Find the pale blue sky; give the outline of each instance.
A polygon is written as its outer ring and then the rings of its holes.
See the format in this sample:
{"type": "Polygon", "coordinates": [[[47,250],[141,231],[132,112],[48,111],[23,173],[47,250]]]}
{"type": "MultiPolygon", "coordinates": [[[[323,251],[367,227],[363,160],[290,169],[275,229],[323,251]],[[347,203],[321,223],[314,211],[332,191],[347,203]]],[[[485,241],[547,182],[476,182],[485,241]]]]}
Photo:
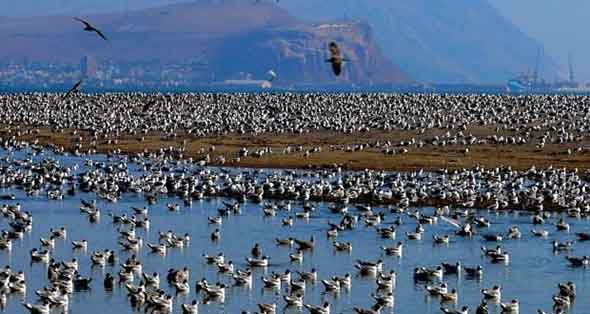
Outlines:
{"type": "Polygon", "coordinates": [[[489,0],[492,5],[496,6],[502,14],[509,18],[526,33],[544,44],[547,52],[567,71],[567,60],[568,52],[572,51],[576,77],[579,81],[590,82],[590,0],[489,0]]]}

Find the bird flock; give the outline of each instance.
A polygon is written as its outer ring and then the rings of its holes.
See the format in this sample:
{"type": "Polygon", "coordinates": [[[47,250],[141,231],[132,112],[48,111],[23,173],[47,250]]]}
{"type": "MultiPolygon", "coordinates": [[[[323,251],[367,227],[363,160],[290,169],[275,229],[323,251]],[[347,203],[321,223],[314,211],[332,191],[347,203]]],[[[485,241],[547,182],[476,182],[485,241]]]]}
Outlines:
{"type": "MultiPolygon", "coordinates": [[[[576,269],[589,267],[590,257],[574,255],[574,248],[590,240],[590,234],[582,229],[590,215],[590,197],[587,192],[589,182],[575,170],[553,169],[514,171],[509,168],[487,170],[482,168],[459,171],[392,173],[374,171],[346,172],[336,169],[320,171],[280,171],[215,169],[180,159],[165,151],[158,154],[114,155],[101,162],[91,159],[65,167],[57,158],[63,153],[12,139],[1,139],[6,156],[1,160],[0,186],[7,190],[22,190],[26,197],[46,197],[49,203],[76,198],[80,195],[95,195],[94,200],[80,200],[79,211],[92,224],[110,223],[118,246],[100,250],[84,239],[74,239],[71,244],[73,250],[82,250],[90,253],[70,260],[61,260],[52,253],[68,236],[68,226],[47,226],[37,222],[26,208],[26,202],[16,202],[14,193],[0,196],[5,205],[0,206],[6,228],[2,233],[0,248],[8,251],[17,249],[12,243],[22,241],[38,225],[48,231],[30,251],[30,262],[47,264],[46,286],[32,293],[27,291],[26,273],[7,267],[0,272],[1,281],[0,300],[5,303],[19,293],[38,301],[22,303],[32,313],[68,312],[73,294],[92,289],[125,289],[131,308],[150,313],[174,313],[178,307],[182,313],[197,313],[201,304],[224,303],[234,287],[261,287],[278,292],[282,299],[258,304],[258,309],[243,308],[244,312],[275,313],[285,307],[314,314],[331,314],[332,304],[326,299],[320,303],[306,303],[315,285],[323,286],[323,295],[345,294],[359,277],[374,281],[375,290],[362,293],[375,304],[369,308],[355,307],[351,310],[360,314],[380,313],[393,307],[400,276],[411,276],[417,288],[430,298],[439,299],[443,313],[469,313],[474,300],[463,299],[448,279],[459,276],[475,280],[482,278],[487,265],[499,264],[509,268],[519,257],[519,252],[509,252],[502,244],[537,238],[556,254],[556,263],[576,269]],[[152,231],[152,210],[162,202],[166,202],[165,210],[170,213],[189,210],[194,201],[220,198],[225,200],[216,213],[196,222],[195,230],[208,228],[211,243],[219,243],[219,253],[199,252],[205,263],[218,270],[221,278],[203,278],[192,273],[190,266],[171,268],[164,274],[143,268],[141,251],[163,257],[175,250],[200,250],[190,245],[194,235],[190,232],[152,231]],[[223,225],[248,213],[242,212],[250,205],[250,209],[269,219],[269,231],[278,228],[292,230],[320,214],[329,217],[321,231],[311,232],[308,237],[260,238],[249,252],[224,252],[222,244],[232,240],[224,237],[223,225]],[[481,242],[482,264],[464,266],[461,261],[441,261],[439,265],[421,265],[405,274],[395,271],[386,260],[400,258],[413,248],[412,243],[429,241],[435,246],[453,245],[458,240],[481,242]],[[351,255],[350,273],[330,274],[330,270],[316,268],[279,271],[272,263],[282,257],[269,255],[269,247],[286,248],[283,259],[294,265],[302,265],[323,241],[328,241],[335,253],[351,255]],[[354,233],[372,232],[381,241],[380,256],[358,256],[352,242],[338,238],[354,239],[354,233]],[[504,229],[492,228],[495,217],[515,213],[529,218],[531,229],[514,226],[504,229]],[[114,203],[134,195],[143,199],[143,203],[104,214],[100,204],[114,203]],[[103,279],[80,273],[81,263],[109,269],[103,279]],[[174,297],[180,295],[196,297],[191,302],[178,304],[174,297]],[[549,240],[557,233],[571,236],[569,241],[549,240]],[[226,255],[244,254],[242,263],[226,259],[226,255]],[[257,278],[258,269],[274,269],[257,278]]],[[[518,295],[505,299],[502,286],[497,285],[481,290],[481,300],[476,300],[475,313],[488,313],[488,306],[495,305],[503,313],[520,313],[518,295]]],[[[562,282],[553,298],[553,313],[565,313],[576,301],[576,283],[562,282]]],[[[165,225],[166,215],[155,218],[165,225]]]]}
{"type": "MultiPolygon", "coordinates": [[[[420,94],[397,95],[393,94],[153,94],[132,93],[125,94],[75,95],[60,102],[57,94],[0,95],[0,117],[4,125],[15,129],[15,135],[30,131],[34,135],[38,128],[48,129],[57,133],[68,133],[77,153],[94,152],[102,143],[115,144],[123,137],[132,137],[142,142],[149,135],[157,135],[164,139],[197,139],[211,137],[295,135],[301,137],[311,134],[334,134],[348,137],[353,134],[374,134],[374,140],[348,141],[344,144],[329,143],[305,147],[286,145],[278,150],[271,147],[238,147],[231,153],[214,158],[206,151],[199,157],[205,164],[222,164],[250,157],[261,157],[271,154],[297,154],[304,158],[322,151],[356,152],[370,149],[386,155],[394,155],[423,150],[451,149],[468,156],[471,148],[480,145],[506,146],[517,150],[524,146],[542,154],[584,155],[590,152],[587,136],[590,129],[589,96],[428,95],[420,94]],[[386,135],[403,133],[396,138],[386,135]],[[78,131],[88,132],[84,138],[78,131]],[[21,132],[18,127],[28,128],[21,132]]],[[[178,149],[181,154],[186,149],[184,145],[178,149]]]]}
{"type": "MultiPolygon", "coordinates": [[[[375,141],[342,146],[330,145],[329,150],[356,151],[371,147],[389,155],[430,147],[460,145],[466,155],[471,145],[535,145],[541,153],[547,144],[568,144],[566,155],[590,152],[584,139],[590,129],[590,109],[588,96],[414,95],[366,94],[118,94],[80,95],[82,80],[64,95],[46,94],[0,95],[0,118],[8,129],[19,132],[0,139],[4,157],[0,161],[0,187],[9,192],[0,196],[1,228],[0,251],[28,250],[29,263],[46,265],[45,286],[31,292],[23,265],[8,265],[0,270],[0,304],[3,308],[19,295],[30,314],[68,313],[79,309],[70,301],[79,293],[96,289],[123,290],[131,310],[150,314],[197,314],[205,303],[224,304],[235,287],[260,287],[274,292],[274,297],[257,301],[257,308],[242,308],[243,313],[275,314],[287,309],[314,314],[335,314],[329,297],[352,291],[356,280],[370,280],[373,290],[356,291],[373,306],[354,305],[349,311],[360,314],[379,314],[411,300],[395,301],[399,278],[411,278],[418,293],[440,302],[440,312],[459,314],[500,312],[520,313],[519,295],[506,295],[500,283],[480,290],[478,299],[465,299],[449,278],[481,279],[489,266],[495,264],[509,269],[521,252],[505,249],[510,243],[534,239],[555,253],[555,263],[576,271],[589,267],[589,256],[573,254],[590,239],[590,233],[583,228],[590,217],[589,173],[571,169],[550,168],[519,171],[506,167],[396,173],[370,170],[350,172],[338,167],[318,171],[229,169],[209,166],[231,160],[274,153],[270,148],[252,151],[248,146],[213,161],[205,150],[199,160],[183,158],[184,146],[126,155],[116,148],[100,162],[93,154],[102,140],[114,143],[125,136],[136,136],[139,141],[154,133],[168,138],[279,134],[302,136],[316,132],[330,132],[352,136],[359,133],[404,131],[416,135],[408,141],[375,141]],[[87,239],[71,239],[71,250],[84,253],[66,261],[54,252],[69,238],[68,226],[47,226],[27,209],[28,200],[41,197],[49,204],[80,198],[79,213],[92,225],[107,224],[110,231],[100,236],[116,239],[116,247],[97,248],[87,239]],[[268,234],[276,230],[294,230],[312,220],[319,226],[302,236],[262,237],[246,251],[224,252],[224,246],[229,240],[222,226],[252,213],[264,217],[268,234]],[[394,269],[392,261],[410,253],[414,243],[429,242],[434,248],[478,242],[482,263],[466,265],[459,259],[420,266],[405,272],[394,269]],[[151,223],[166,224],[167,215],[190,210],[194,201],[223,200],[223,205],[212,215],[202,216],[191,232],[152,231],[151,223]],[[145,268],[146,255],[164,257],[177,250],[198,251],[201,261],[219,273],[214,279],[193,273],[191,266],[172,266],[164,273],[145,268]],[[83,162],[66,165],[59,160],[70,153],[63,147],[20,141],[21,127],[36,135],[41,127],[57,133],[72,133],[73,155],[90,157],[83,162]],[[318,248],[327,243],[335,253],[349,256],[348,273],[336,274],[330,269],[318,269],[308,262],[318,248]],[[369,232],[379,241],[379,256],[361,254],[354,236],[369,232]],[[218,245],[215,254],[192,245],[196,231],[206,230],[208,241],[218,245]],[[508,214],[529,219],[531,228],[501,223],[508,214]],[[35,228],[49,231],[31,248],[23,244],[35,228]],[[490,128],[496,133],[483,137],[468,132],[473,127],[490,128]],[[86,265],[105,270],[103,277],[83,273],[86,265]],[[129,196],[142,199],[130,207],[116,205],[129,196]],[[317,291],[321,287],[322,302],[309,302],[317,291]],[[167,214],[151,215],[162,202],[167,214]],[[91,139],[85,145],[79,131],[85,131],[91,139]],[[117,206],[117,210],[105,213],[104,205],[117,206]],[[240,261],[230,260],[229,256],[241,255],[240,261]]],[[[557,282],[551,313],[566,313],[574,307],[578,293],[575,281],[557,282]]],[[[329,43],[329,62],[335,75],[340,75],[347,60],[336,42],[329,43]]],[[[300,153],[305,156],[327,149],[317,146],[310,149],[287,147],[281,153],[300,153]]],[[[75,17],[88,30],[107,42],[107,35],[87,21],[75,17]]],[[[272,69],[268,73],[270,82],[278,76],[272,69]]]]}

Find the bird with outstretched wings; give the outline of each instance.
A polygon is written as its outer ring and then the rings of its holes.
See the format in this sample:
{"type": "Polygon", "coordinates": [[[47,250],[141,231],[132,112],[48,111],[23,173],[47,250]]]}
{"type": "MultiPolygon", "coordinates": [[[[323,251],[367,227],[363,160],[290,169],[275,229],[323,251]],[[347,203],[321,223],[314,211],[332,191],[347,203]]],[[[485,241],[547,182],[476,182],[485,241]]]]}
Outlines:
{"type": "Polygon", "coordinates": [[[79,18],[75,17],[74,16],[74,20],[76,20],[84,24],[85,27],[84,28],[85,31],[94,32],[100,36],[103,40],[108,41],[108,40],[104,34],[98,29],[89,23],[89,22],[79,18]]]}
{"type": "Polygon", "coordinates": [[[340,49],[336,42],[330,42],[329,47],[330,54],[330,58],[326,60],[326,62],[331,63],[333,72],[336,76],[339,76],[342,72],[342,70],[343,62],[346,61],[343,57],[340,49]]]}
{"type": "Polygon", "coordinates": [[[83,80],[79,80],[64,96],[62,99],[64,99],[68,98],[71,94],[75,93],[80,92],[80,87],[83,82],[83,80]]]}

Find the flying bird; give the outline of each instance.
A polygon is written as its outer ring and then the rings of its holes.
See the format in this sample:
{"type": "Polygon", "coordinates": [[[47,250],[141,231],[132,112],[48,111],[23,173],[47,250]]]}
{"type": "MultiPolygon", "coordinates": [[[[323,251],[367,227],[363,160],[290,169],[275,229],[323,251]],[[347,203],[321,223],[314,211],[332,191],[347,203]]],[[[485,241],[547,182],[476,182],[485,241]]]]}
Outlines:
{"type": "Polygon", "coordinates": [[[271,69],[266,73],[270,76],[269,77],[268,81],[271,82],[277,77],[277,75],[275,71],[271,69]]]}
{"type": "Polygon", "coordinates": [[[79,80],[64,96],[62,99],[66,99],[67,98],[73,93],[81,92],[80,91],[80,87],[83,81],[84,80],[79,80]]]}
{"type": "Polygon", "coordinates": [[[330,59],[327,59],[326,62],[331,63],[333,72],[337,76],[341,75],[342,70],[342,66],[344,61],[349,61],[342,57],[342,54],[339,47],[334,41],[329,44],[329,48],[331,56],[330,59]]]}
{"type": "Polygon", "coordinates": [[[84,30],[90,32],[94,32],[98,34],[103,40],[108,41],[108,40],[102,32],[98,29],[93,26],[88,22],[79,18],[77,18],[75,17],[74,19],[84,24],[85,26],[84,30]]]}

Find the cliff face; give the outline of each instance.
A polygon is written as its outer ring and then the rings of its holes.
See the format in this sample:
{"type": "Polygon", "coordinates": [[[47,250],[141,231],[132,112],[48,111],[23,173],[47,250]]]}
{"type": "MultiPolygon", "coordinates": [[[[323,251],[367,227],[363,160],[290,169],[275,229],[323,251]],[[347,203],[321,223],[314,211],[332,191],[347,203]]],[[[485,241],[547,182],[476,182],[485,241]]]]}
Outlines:
{"type": "Polygon", "coordinates": [[[337,82],[344,83],[378,84],[387,83],[408,83],[409,79],[401,70],[386,59],[381,53],[373,39],[371,30],[366,24],[350,23],[335,23],[331,24],[303,25],[267,29],[251,33],[246,36],[240,36],[224,42],[216,54],[219,59],[212,62],[217,66],[215,71],[225,76],[241,70],[256,73],[266,69],[275,69],[279,74],[279,82],[285,79],[307,84],[320,83],[328,84],[337,82]],[[340,77],[335,77],[330,66],[325,60],[329,58],[328,49],[329,41],[337,41],[345,57],[349,61],[345,63],[344,70],[340,77]],[[233,59],[234,62],[224,63],[222,59],[233,59]],[[259,60],[254,65],[250,60],[259,60]]]}
{"type": "Polygon", "coordinates": [[[337,24],[305,24],[292,17],[284,10],[268,2],[255,3],[241,0],[201,0],[197,2],[178,4],[132,12],[90,16],[85,17],[102,30],[110,40],[106,43],[93,34],[82,31],[82,26],[70,17],[58,16],[26,18],[10,18],[0,19],[0,39],[4,44],[0,52],[0,61],[42,61],[78,63],[82,55],[94,55],[98,61],[143,63],[148,64],[195,62],[202,65],[198,73],[192,73],[194,77],[204,80],[220,80],[250,76],[254,78],[264,78],[267,71],[272,68],[278,73],[282,84],[327,82],[335,79],[326,63],[328,42],[332,40],[339,42],[345,55],[351,62],[347,64],[343,76],[336,82],[361,84],[380,83],[406,83],[408,78],[391,62],[381,55],[368,25],[348,22],[337,24]]]}
{"type": "MultiPolygon", "coordinates": [[[[375,32],[375,38],[386,57],[399,63],[403,70],[415,79],[422,82],[489,83],[500,83],[526,69],[533,69],[542,45],[525,34],[503,16],[485,0],[369,0],[365,1],[353,0],[300,0],[296,1],[281,1],[280,5],[299,18],[312,21],[321,21],[345,18],[366,21],[375,32]]],[[[546,55],[541,60],[543,76],[549,79],[555,78],[559,70],[554,61],[546,55]]]]}

